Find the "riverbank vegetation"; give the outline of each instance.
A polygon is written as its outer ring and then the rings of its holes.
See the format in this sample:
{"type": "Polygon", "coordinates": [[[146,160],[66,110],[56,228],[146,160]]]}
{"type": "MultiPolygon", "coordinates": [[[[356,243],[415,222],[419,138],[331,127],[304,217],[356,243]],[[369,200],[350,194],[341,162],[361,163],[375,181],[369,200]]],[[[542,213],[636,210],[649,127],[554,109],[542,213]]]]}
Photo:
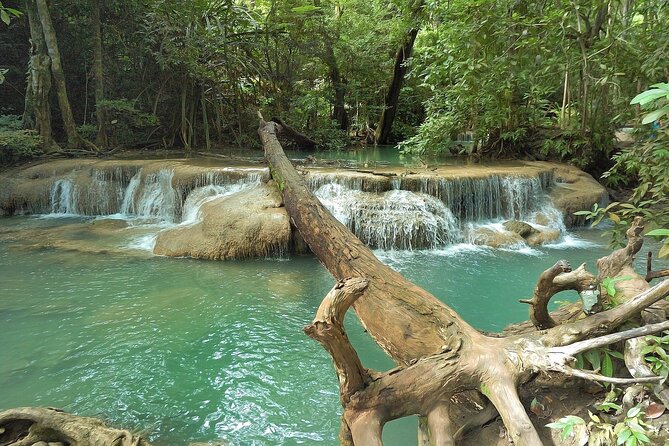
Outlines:
{"type": "Polygon", "coordinates": [[[600,174],[611,166],[617,129],[636,126],[641,116],[637,107],[629,107],[630,99],[653,84],[667,80],[668,10],[665,2],[654,0],[632,1],[512,2],[491,0],[440,2],[421,0],[363,2],[359,0],[219,1],[202,0],[186,3],[172,1],[34,1],[5,3],[0,41],[3,51],[2,113],[22,116],[25,128],[38,130],[44,152],[63,147],[102,151],[118,147],[180,147],[187,151],[234,145],[243,148],[257,147],[254,112],[261,107],[267,115],[278,116],[320,143],[320,148],[340,148],[352,139],[376,144],[399,143],[407,153],[462,152],[498,157],[545,156],[569,161],[600,174]],[[464,137],[473,144],[457,143],[464,137]]]}

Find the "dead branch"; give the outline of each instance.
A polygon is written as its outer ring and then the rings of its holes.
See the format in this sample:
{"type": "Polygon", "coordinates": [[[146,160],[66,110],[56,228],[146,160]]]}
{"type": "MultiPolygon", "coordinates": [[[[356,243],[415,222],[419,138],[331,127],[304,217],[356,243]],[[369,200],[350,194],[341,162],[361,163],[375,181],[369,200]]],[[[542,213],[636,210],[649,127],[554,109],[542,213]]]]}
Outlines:
{"type": "Polygon", "coordinates": [[[537,329],[541,330],[551,328],[559,325],[551,316],[548,310],[548,305],[552,297],[559,292],[566,290],[574,290],[579,292],[594,289],[595,283],[595,277],[585,270],[585,263],[574,271],[566,260],[560,260],[552,267],[543,272],[539,277],[532,300],[521,300],[521,302],[526,303],[530,305],[530,318],[537,329]]]}
{"type": "Polygon", "coordinates": [[[656,271],[652,271],[652,253],[650,250],[647,255],[646,272],[645,281],[649,282],[656,278],[669,277],[669,269],[665,269],[656,271]]]}

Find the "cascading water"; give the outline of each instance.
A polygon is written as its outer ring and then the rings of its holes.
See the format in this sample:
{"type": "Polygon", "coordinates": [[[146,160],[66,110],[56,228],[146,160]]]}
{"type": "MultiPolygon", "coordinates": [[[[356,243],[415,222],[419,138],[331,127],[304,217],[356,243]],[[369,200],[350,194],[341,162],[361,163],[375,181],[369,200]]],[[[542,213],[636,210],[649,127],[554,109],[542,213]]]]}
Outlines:
{"type": "Polygon", "coordinates": [[[337,176],[333,173],[322,173],[309,176],[307,184],[335,217],[343,223],[368,245],[383,249],[432,249],[472,239],[468,234],[477,228],[484,227],[489,231],[505,232],[502,223],[507,220],[518,220],[530,222],[539,230],[566,232],[561,213],[554,207],[548,198],[546,190],[552,186],[552,175],[546,174],[533,177],[491,175],[477,178],[448,178],[430,177],[408,178],[396,176],[388,178],[372,178],[354,174],[337,176]]]}
{"type": "Polygon", "coordinates": [[[349,189],[339,184],[330,183],[321,187],[314,193],[339,221],[347,225],[356,236],[370,246],[382,249],[415,249],[434,248],[455,242],[460,236],[456,221],[450,210],[439,200],[429,195],[402,190],[393,190],[379,194],[349,189]]]}
{"type": "MultiPolygon", "coordinates": [[[[482,227],[489,231],[505,231],[501,224],[507,220],[522,220],[530,223],[538,229],[566,234],[562,216],[551,204],[546,193],[553,184],[553,177],[549,170],[533,177],[492,174],[472,177],[440,177],[436,175],[371,175],[360,172],[330,172],[311,172],[306,178],[307,184],[338,219],[348,226],[359,238],[372,247],[384,249],[434,249],[472,239],[472,231],[482,227]]],[[[133,226],[159,223],[159,228],[181,224],[197,223],[202,205],[213,199],[239,191],[246,186],[268,180],[267,168],[222,168],[211,170],[180,170],[177,176],[173,168],[148,169],[129,167],[72,172],[67,176],[53,180],[50,197],[51,212],[58,214],[109,215],[132,221],[133,226]]]]}
{"type": "Polygon", "coordinates": [[[51,204],[51,214],[65,214],[76,215],[77,213],[76,186],[70,178],[65,178],[56,181],[51,188],[50,200],[51,204]]]}
{"type": "Polygon", "coordinates": [[[238,183],[227,185],[219,185],[211,184],[192,190],[184,202],[181,221],[181,224],[192,224],[198,222],[200,218],[200,211],[203,205],[208,202],[221,197],[233,194],[242,190],[250,185],[250,183],[238,183]]]}
{"type": "Polygon", "coordinates": [[[143,219],[151,219],[169,223],[175,222],[177,219],[176,213],[177,205],[177,195],[172,183],[174,172],[173,170],[162,169],[159,172],[147,175],[144,179],[144,184],[137,202],[136,216],[143,219]]]}
{"type": "Polygon", "coordinates": [[[131,179],[126,189],[125,190],[121,206],[120,213],[125,216],[134,215],[136,212],[135,197],[138,189],[141,183],[142,175],[142,170],[140,169],[131,179]]]}

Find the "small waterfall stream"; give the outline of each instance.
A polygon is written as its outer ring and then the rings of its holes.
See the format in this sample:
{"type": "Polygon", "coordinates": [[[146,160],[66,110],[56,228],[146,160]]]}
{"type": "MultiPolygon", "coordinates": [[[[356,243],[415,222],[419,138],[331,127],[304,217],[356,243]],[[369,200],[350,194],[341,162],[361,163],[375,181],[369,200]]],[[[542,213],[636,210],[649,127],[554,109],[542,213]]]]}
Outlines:
{"type": "Polygon", "coordinates": [[[404,178],[397,176],[375,180],[357,175],[338,175],[333,173],[311,175],[307,180],[308,185],[329,210],[364,242],[372,247],[383,249],[433,249],[458,243],[474,243],[474,238],[468,235],[480,228],[485,228],[489,231],[504,233],[503,222],[509,220],[518,220],[530,223],[539,230],[566,232],[561,213],[553,206],[547,194],[554,181],[549,174],[531,177],[490,175],[486,177],[470,178],[440,178],[436,177],[404,178]]]}
{"type": "MultiPolygon", "coordinates": [[[[475,242],[471,234],[479,228],[495,232],[505,232],[501,224],[509,219],[528,222],[538,229],[567,233],[560,212],[552,206],[547,194],[553,183],[552,174],[545,173],[532,177],[491,174],[486,176],[446,178],[435,176],[378,176],[347,172],[312,172],[306,177],[307,185],[333,214],[369,246],[385,250],[437,249],[452,244],[475,242]]],[[[134,225],[157,224],[161,227],[197,223],[202,205],[211,200],[237,192],[250,185],[262,183],[269,176],[266,168],[226,168],[193,172],[185,179],[181,173],[177,178],[173,169],[165,168],[150,170],[136,167],[106,171],[72,172],[53,180],[50,193],[50,212],[54,215],[112,216],[130,221],[134,225]]]]}

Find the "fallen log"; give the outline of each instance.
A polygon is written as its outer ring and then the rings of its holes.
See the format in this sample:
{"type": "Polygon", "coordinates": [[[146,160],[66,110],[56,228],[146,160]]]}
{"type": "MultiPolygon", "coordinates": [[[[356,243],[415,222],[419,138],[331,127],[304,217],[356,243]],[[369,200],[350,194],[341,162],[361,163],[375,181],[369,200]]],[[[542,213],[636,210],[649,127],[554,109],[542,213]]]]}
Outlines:
{"type": "MultiPolygon", "coordinates": [[[[659,382],[659,377],[612,378],[572,368],[573,355],[586,349],[669,328],[666,322],[646,327],[642,332],[630,331],[599,338],[595,336],[610,332],[650,305],[669,295],[669,281],[665,280],[615,308],[548,329],[504,338],[485,336],[465,322],[455,311],[378,260],[369,249],[327,211],[308,189],[285,155],[277,138],[280,128],[275,122],[265,122],[261,117],[259,133],[271,172],[292,221],[312,251],[339,283],[325,301],[333,301],[333,295],[353,288],[354,295],[337,297],[339,307],[318,313],[340,315],[326,320],[318,315],[312,326],[327,323],[326,332],[335,330],[336,336],[315,335],[332,356],[341,384],[340,395],[344,409],[340,433],[341,444],[381,445],[383,424],[393,419],[413,415],[424,416],[429,432],[422,434],[436,445],[454,445],[454,428],[450,418],[454,396],[464,391],[480,391],[490,400],[501,416],[511,441],[518,446],[541,446],[542,442],[518,396],[517,388],[537,374],[559,373],[588,380],[624,383],[635,382],[659,382]],[[382,373],[362,369],[352,347],[348,345],[341,321],[348,305],[353,307],[362,324],[381,348],[397,362],[398,368],[382,373]],[[351,281],[364,281],[364,288],[354,286],[351,281]]],[[[308,328],[307,333],[315,334],[316,328],[308,328]]],[[[621,263],[618,256],[613,263],[621,263]]]]}

